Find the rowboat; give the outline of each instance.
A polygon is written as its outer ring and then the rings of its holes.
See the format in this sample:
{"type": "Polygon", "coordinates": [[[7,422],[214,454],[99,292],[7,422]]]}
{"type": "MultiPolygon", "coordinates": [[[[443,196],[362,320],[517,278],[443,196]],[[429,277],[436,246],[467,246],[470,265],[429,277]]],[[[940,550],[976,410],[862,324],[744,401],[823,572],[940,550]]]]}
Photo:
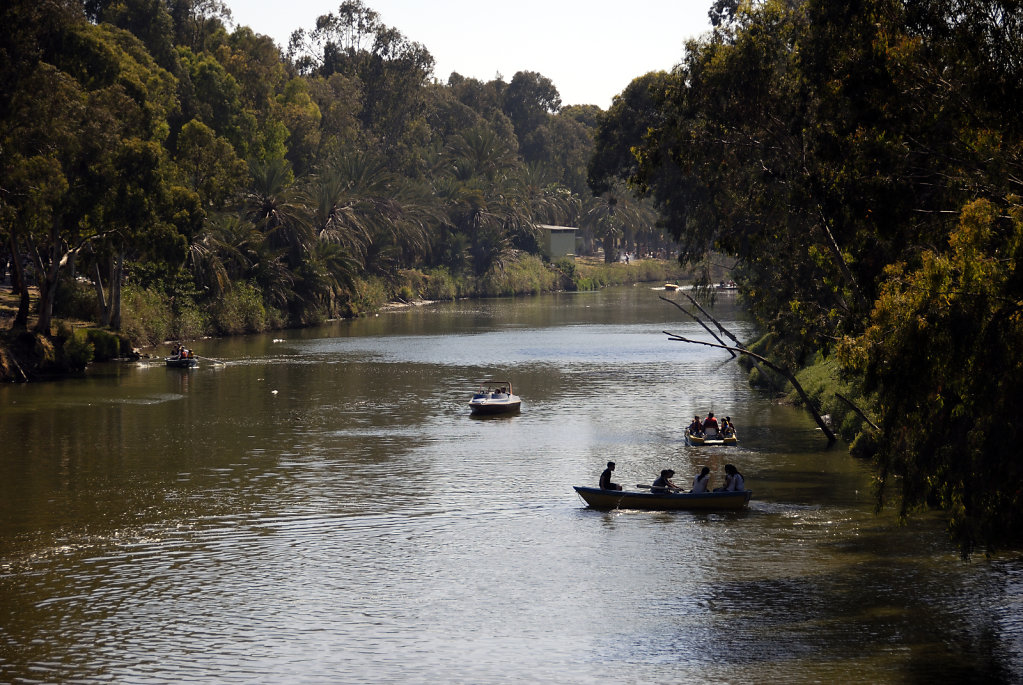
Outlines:
{"type": "Polygon", "coordinates": [[[590,507],[597,509],[684,510],[711,510],[716,511],[744,509],[752,496],[752,491],[691,493],[661,493],[607,490],[589,487],[574,486],[575,490],[590,507]]]}
{"type": "Polygon", "coordinates": [[[718,433],[699,436],[686,431],[685,438],[686,444],[690,446],[712,446],[717,445],[732,446],[737,445],[737,435],[734,431],[726,436],[718,433]]]}
{"type": "Polygon", "coordinates": [[[521,401],[519,397],[514,395],[511,383],[506,381],[489,381],[481,385],[468,403],[472,414],[477,415],[490,415],[516,412],[520,409],[521,401]]]}
{"type": "Polygon", "coordinates": [[[165,358],[166,366],[172,368],[192,368],[198,366],[198,360],[194,357],[188,357],[173,356],[165,358]]]}

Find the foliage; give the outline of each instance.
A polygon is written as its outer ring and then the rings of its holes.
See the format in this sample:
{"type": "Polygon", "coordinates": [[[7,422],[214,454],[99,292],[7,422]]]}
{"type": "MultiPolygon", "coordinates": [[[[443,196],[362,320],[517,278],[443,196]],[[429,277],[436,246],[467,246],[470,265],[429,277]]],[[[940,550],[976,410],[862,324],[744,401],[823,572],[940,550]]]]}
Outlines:
{"type": "Polygon", "coordinates": [[[818,366],[806,379],[830,410],[832,388],[845,387],[881,420],[880,437],[857,419],[839,419],[861,455],[877,451],[881,503],[894,493],[903,515],[923,504],[943,507],[964,555],[1019,540],[1023,475],[1011,451],[1017,426],[1011,408],[1019,382],[1018,278],[1014,272],[1019,244],[1018,199],[1023,133],[1016,111],[1023,100],[1023,7],[1013,3],[934,0],[918,3],[872,0],[848,4],[819,0],[746,3],[721,0],[710,9],[715,31],[687,44],[684,59],[671,73],[648,74],[634,81],[599,121],[589,176],[593,189],[603,193],[619,181],[654,202],[662,223],[680,242],[683,263],[696,263],[712,250],[736,258],[736,279],[775,361],[790,368],[818,366]],[[998,431],[975,430],[978,415],[999,417],[998,431]],[[843,367],[833,368],[836,351],[843,367]]]}
{"type": "Polygon", "coordinates": [[[887,278],[863,335],[845,340],[840,352],[850,367],[863,373],[867,389],[877,392],[885,439],[877,453],[882,493],[896,489],[903,515],[915,506],[932,502],[951,511],[950,528],[967,554],[978,544],[992,550],[1018,541],[1023,493],[1014,485],[1023,482],[1023,470],[1015,447],[1020,424],[1013,419],[1018,389],[1023,381],[1023,361],[1017,353],[1023,340],[1023,280],[1017,266],[1023,262],[1023,207],[1014,200],[1006,216],[989,200],[978,200],[964,207],[958,226],[949,237],[949,249],[924,250],[915,268],[901,263],[890,265],[887,278]]]}

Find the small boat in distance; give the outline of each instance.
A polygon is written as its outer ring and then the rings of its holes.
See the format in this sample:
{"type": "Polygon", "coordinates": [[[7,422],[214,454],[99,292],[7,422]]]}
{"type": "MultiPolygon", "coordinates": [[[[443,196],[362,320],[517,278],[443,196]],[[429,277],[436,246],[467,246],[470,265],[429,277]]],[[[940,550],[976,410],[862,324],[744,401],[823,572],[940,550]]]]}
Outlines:
{"type": "Polygon", "coordinates": [[[198,360],[193,357],[170,356],[165,358],[166,367],[177,368],[193,368],[198,366],[198,360]]]}
{"type": "Polygon", "coordinates": [[[589,487],[573,486],[575,490],[591,508],[604,510],[617,509],[630,509],[664,511],[681,510],[710,510],[717,511],[738,510],[746,508],[752,495],[752,491],[689,493],[662,493],[608,490],[589,487]]]}
{"type": "Polygon", "coordinates": [[[679,289],[681,287],[677,284],[673,283],[665,283],[664,288],[664,290],[669,291],[675,291],[679,289]]]}
{"type": "Polygon", "coordinates": [[[737,445],[737,434],[733,431],[726,435],[717,432],[700,435],[695,435],[687,430],[685,433],[685,441],[688,446],[712,446],[716,445],[731,446],[737,445]]]}
{"type": "Polygon", "coordinates": [[[193,368],[198,366],[198,361],[191,350],[177,344],[173,349],[171,355],[165,358],[166,366],[172,368],[193,368]]]}
{"type": "Polygon", "coordinates": [[[520,398],[513,394],[512,383],[505,381],[489,381],[482,384],[474,394],[468,404],[473,415],[489,415],[510,413],[519,411],[521,402],[520,398]]]}

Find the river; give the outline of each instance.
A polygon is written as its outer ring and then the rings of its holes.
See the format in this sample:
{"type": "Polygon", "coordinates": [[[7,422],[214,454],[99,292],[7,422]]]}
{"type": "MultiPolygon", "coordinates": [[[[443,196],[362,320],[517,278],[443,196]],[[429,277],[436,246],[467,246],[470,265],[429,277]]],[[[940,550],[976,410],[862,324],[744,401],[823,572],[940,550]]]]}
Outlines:
{"type": "MultiPolygon", "coordinates": [[[[1016,554],[960,562],[937,517],[923,513],[901,527],[889,512],[874,513],[870,467],[827,443],[809,415],[747,386],[743,372],[726,352],[667,340],[664,330],[707,340],[706,334],[645,284],[596,292],[436,304],[316,328],[193,343],[201,365],[193,370],[167,369],[160,363],[95,365],[82,380],[0,386],[0,682],[70,682],[362,683],[1023,682],[1023,560],[1016,554]],[[599,512],[587,508],[570,486],[595,483],[607,460],[617,461],[616,480],[631,487],[671,466],[685,483],[705,464],[719,483],[726,462],[738,465],[754,495],[748,511],[736,513],[599,512]],[[478,380],[509,379],[524,402],[518,416],[471,419],[466,404],[478,380]],[[689,448],[680,435],[689,417],[709,411],[731,416],[741,436],[738,448],[689,448]]],[[[722,295],[713,311],[740,339],[752,332],[731,295],[722,295]]]]}

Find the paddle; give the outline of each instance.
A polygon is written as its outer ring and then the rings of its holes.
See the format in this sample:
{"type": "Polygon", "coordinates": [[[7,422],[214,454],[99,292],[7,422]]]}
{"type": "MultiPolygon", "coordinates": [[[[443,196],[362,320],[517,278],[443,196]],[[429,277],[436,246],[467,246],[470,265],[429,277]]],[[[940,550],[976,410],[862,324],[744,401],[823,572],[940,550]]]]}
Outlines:
{"type": "Polygon", "coordinates": [[[198,355],[194,355],[196,359],[203,359],[215,363],[215,364],[226,365],[226,362],[220,360],[205,356],[198,355]]]}
{"type": "MultiPolygon", "coordinates": [[[[636,488],[648,489],[652,489],[654,486],[647,484],[636,484],[636,488]]],[[[683,488],[677,487],[671,489],[671,491],[678,492],[685,492],[683,488]]]]}

